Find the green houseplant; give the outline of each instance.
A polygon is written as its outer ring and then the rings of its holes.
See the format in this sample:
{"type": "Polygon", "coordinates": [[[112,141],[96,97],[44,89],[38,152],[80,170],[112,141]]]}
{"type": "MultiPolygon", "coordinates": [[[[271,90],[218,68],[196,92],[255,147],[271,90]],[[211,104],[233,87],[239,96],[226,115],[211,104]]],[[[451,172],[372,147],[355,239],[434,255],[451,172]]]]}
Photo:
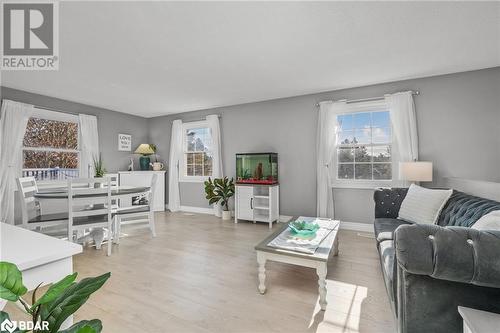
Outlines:
{"type": "Polygon", "coordinates": [[[207,181],[204,181],[206,198],[209,202],[209,204],[213,204],[218,203],[222,206],[223,210],[223,219],[228,221],[231,217],[231,213],[229,210],[228,202],[231,197],[234,196],[235,189],[234,184],[234,178],[228,179],[228,177],[220,178],[214,178],[213,180],[209,177],[207,181]]]}
{"type": "Polygon", "coordinates": [[[17,302],[21,305],[25,313],[31,317],[31,321],[25,322],[28,330],[23,329],[20,325],[17,326],[10,320],[8,312],[0,311],[0,323],[6,327],[10,333],[18,332],[53,333],[57,332],[62,333],[100,333],[102,329],[102,325],[101,321],[97,319],[89,320],[83,320],[64,330],[59,330],[64,321],[73,314],[87,301],[91,294],[100,289],[109,278],[112,273],[107,273],[100,276],[89,278],[85,278],[78,282],[75,282],[78,273],[71,274],[49,287],[45,294],[38,298],[36,294],[40,285],[34,290],[31,300],[31,305],[21,297],[27,293],[27,288],[23,285],[22,274],[14,263],[6,262],[0,262],[0,298],[12,302],[17,302]]]}
{"type": "Polygon", "coordinates": [[[103,160],[101,154],[98,154],[100,155],[96,158],[95,156],[93,160],[94,168],[94,174],[95,178],[102,178],[106,174],[106,170],[104,166],[103,160]]]}

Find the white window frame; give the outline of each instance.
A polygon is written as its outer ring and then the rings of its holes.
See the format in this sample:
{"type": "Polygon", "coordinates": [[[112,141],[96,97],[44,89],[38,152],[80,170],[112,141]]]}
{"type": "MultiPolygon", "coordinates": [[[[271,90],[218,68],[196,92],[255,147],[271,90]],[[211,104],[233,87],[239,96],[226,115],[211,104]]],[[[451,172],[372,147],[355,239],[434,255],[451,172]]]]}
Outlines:
{"type": "MultiPolygon", "coordinates": [[[[182,134],[183,138],[182,149],[182,158],[180,162],[180,166],[181,166],[180,170],[179,179],[180,182],[193,182],[197,183],[207,181],[210,176],[187,176],[186,155],[188,153],[193,153],[187,151],[186,131],[198,128],[208,128],[210,132],[210,135],[212,135],[212,132],[208,122],[209,121],[203,120],[201,121],[187,122],[182,124],[182,134]]],[[[214,163],[213,158],[211,163],[214,163]]],[[[213,164],[212,166],[212,172],[213,170],[213,164]]]]}
{"type": "MultiPolygon", "coordinates": [[[[56,121],[65,122],[76,123],[78,128],[77,148],[76,150],[70,149],[65,149],[45,147],[26,147],[22,146],[22,159],[23,171],[27,169],[24,168],[24,151],[27,150],[31,151],[52,152],[62,152],[77,153],[78,157],[78,166],[76,170],[80,170],[81,154],[81,135],[79,123],[79,118],[77,115],[54,111],[47,110],[35,107],[33,113],[30,118],[36,118],[56,121]]],[[[39,184],[51,184],[57,182],[62,182],[59,180],[44,180],[36,182],[39,184]]]]}
{"type": "MultiPolygon", "coordinates": [[[[350,179],[338,179],[338,153],[337,155],[338,142],[336,145],[332,157],[332,161],[335,165],[335,174],[331,174],[331,187],[336,188],[372,189],[379,187],[391,187],[396,186],[400,183],[397,178],[397,174],[399,163],[397,148],[393,133],[392,122],[391,123],[391,142],[390,144],[391,148],[392,180],[372,180],[350,179]]],[[[378,100],[376,101],[371,101],[348,104],[345,110],[335,115],[335,119],[340,115],[345,114],[365,112],[390,111],[389,107],[385,101],[386,100],[378,100]]],[[[380,144],[385,146],[387,144],[380,144]]]]}

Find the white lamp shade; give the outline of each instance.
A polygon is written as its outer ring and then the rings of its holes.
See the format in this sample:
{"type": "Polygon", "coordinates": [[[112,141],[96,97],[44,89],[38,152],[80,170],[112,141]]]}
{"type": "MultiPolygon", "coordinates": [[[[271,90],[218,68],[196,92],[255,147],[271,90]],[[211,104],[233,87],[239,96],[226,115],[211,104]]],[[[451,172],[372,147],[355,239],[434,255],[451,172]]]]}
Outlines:
{"type": "Polygon", "coordinates": [[[417,161],[413,162],[399,162],[399,177],[401,180],[414,181],[432,181],[433,173],[432,162],[426,162],[417,161]]]}
{"type": "Polygon", "coordinates": [[[134,153],[137,154],[147,155],[151,155],[155,153],[153,149],[151,148],[150,144],[140,144],[137,149],[136,149],[134,153]]]}

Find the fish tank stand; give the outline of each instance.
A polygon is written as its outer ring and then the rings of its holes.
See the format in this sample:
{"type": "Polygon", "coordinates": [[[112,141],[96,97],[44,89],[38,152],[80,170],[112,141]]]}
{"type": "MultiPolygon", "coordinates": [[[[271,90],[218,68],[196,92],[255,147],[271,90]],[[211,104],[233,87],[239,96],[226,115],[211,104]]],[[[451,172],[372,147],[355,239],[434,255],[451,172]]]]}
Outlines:
{"type": "Polygon", "coordinates": [[[234,223],[238,223],[239,220],[253,221],[253,223],[260,222],[264,222],[269,223],[269,228],[272,228],[274,222],[279,222],[279,183],[267,185],[261,184],[235,184],[235,218],[234,223]]]}

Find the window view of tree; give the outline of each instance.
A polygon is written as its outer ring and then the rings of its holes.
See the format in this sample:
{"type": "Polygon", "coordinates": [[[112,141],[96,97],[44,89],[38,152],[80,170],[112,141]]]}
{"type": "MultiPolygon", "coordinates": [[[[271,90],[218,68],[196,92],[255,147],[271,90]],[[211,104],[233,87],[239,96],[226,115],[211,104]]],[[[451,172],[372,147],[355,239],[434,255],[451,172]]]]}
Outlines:
{"type": "Polygon", "coordinates": [[[58,121],[36,118],[33,117],[29,119],[23,143],[25,147],[41,147],[65,149],[78,149],[78,124],[76,123],[58,121]]]}
{"type": "Polygon", "coordinates": [[[186,167],[186,176],[212,176],[212,154],[210,149],[211,143],[210,128],[197,128],[187,130],[185,135],[186,141],[185,163],[186,167]]]}
{"type": "Polygon", "coordinates": [[[337,146],[337,153],[338,169],[337,178],[340,180],[388,180],[392,179],[391,136],[389,111],[379,111],[377,112],[362,112],[350,114],[340,115],[337,118],[339,129],[339,143],[337,146]]]}
{"type": "Polygon", "coordinates": [[[74,122],[66,122],[33,117],[29,119],[23,141],[23,172],[24,176],[33,176],[39,180],[46,179],[64,179],[78,176],[78,162],[79,158],[78,145],[78,124],[74,122]]]}

